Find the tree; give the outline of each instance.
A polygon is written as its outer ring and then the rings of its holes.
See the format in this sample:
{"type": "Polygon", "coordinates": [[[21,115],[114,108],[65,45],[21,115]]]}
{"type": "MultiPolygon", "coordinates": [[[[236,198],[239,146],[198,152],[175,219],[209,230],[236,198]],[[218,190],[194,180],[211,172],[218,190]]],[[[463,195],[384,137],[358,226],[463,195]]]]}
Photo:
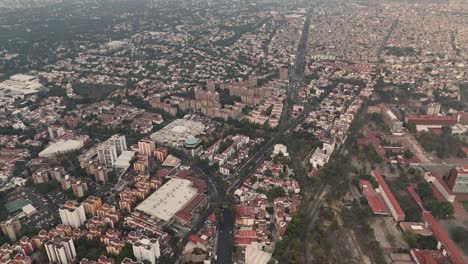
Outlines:
{"type": "Polygon", "coordinates": [[[436,199],[435,198],[431,187],[429,183],[425,182],[422,182],[418,184],[416,188],[416,191],[420,197],[423,201],[436,199]]]}
{"type": "Polygon", "coordinates": [[[434,216],[441,219],[445,219],[453,217],[454,212],[453,207],[450,202],[446,201],[432,200],[428,200],[430,201],[426,201],[423,203],[426,208],[431,211],[434,216]]]}
{"type": "Polygon", "coordinates": [[[124,259],[128,257],[134,260],[136,259],[134,255],[132,246],[130,243],[126,243],[120,254],[115,258],[115,263],[121,263],[123,260],[124,259]]]}
{"type": "Polygon", "coordinates": [[[442,130],[442,135],[452,135],[452,130],[450,126],[444,126],[440,129],[442,130]]]}
{"type": "Polygon", "coordinates": [[[274,187],[268,191],[267,196],[273,200],[279,197],[285,197],[286,194],[283,188],[281,187],[276,186],[274,187]]]}
{"type": "Polygon", "coordinates": [[[403,154],[403,155],[405,159],[409,159],[413,158],[414,154],[408,149],[406,149],[403,154]]]}
{"type": "Polygon", "coordinates": [[[412,123],[408,123],[407,125],[406,123],[406,127],[409,132],[414,133],[416,132],[416,124],[412,123]]]}
{"type": "Polygon", "coordinates": [[[460,226],[458,226],[456,227],[451,229],[451,236],[453,240],[457,243],[461,243],[465,241],[467,239],[468,235],[468,231],[464,228],[460,226]]]}

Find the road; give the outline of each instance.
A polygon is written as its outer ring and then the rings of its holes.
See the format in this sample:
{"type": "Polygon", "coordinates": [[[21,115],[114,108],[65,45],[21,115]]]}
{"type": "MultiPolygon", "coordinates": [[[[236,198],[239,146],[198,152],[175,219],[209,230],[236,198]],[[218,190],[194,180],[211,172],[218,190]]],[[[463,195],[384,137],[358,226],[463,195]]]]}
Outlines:
{"type": "Polygon", "coordinates": [[[226,208],[223,211],[223,221],[219,229],[218,235],[217,250],[217,258],[216,263],[228,264],[232,263],[232,255],[234,243],[234,236],[233,238],[234,230],[234,213],[230,209],[226,208]]]}
{"type": "Polygon", "coordinates": [[[380,62],[382,59],[382,54],[388,42],[388,40],[398,25],[399,23],[399,18],[401,17],[397,17],[392,23],[392,24],[388,30],[387,33],[382,40],[382,41],[377,51],[377,57],[380,62]]]}
{"type": "MultiPolygon", "coordinates": [[[[293,128],[302,123],[307,117],[312,110],[312,106],[308,104],[304,104],[303,111],[295,118],[291,118],[287,115],[282,115],[280,125],[277,132],[251,157],[242,165],[238,168],[231,181],[227,193],[231,193],[241,186],[243,182],[263,161],[265,156],[281,138],[293,128]]],[[[303,83],[303,76],[305,64],[306,49],[307,45],[312,9],[309,9],[306,20],[305,19],[303,31],[296,53],[296,60],[290,72],[285,109],[291,108],[290,103],[300,103],[298,99],[298,89],[303,83]]],[[[234,225],[234,216],[233,212],[227,213],[228,209],[223,210],[224,222],[220,228],[218,234],[217,260],[216,263],[228,264],[232,263],[232,257],[234,225]]],[[[316,213],[316,206],[320,207],[320,203],[313,201],[308,206],[314,210],[310,212],[316,213]]]]}
{"type": "Polygon", "coordinates": [[[187,242],[188,237],[192,234],[197,234],[203,227],[210,214],[213,213],[214,208],[216,208],[224,199],[224,194],[220,193],[217,188],[215,176],[209,172],[207,172],[196,166],[192,166],[191,169],[197,172],[197,174],[207,183],[207,191],[209,199],[208,207],[199,217],[197,221],[192,228],[185,236],[181,238],[181,242],[178,245],[174,250],[175,255],[180,255],[183,249],[187,242]]]}

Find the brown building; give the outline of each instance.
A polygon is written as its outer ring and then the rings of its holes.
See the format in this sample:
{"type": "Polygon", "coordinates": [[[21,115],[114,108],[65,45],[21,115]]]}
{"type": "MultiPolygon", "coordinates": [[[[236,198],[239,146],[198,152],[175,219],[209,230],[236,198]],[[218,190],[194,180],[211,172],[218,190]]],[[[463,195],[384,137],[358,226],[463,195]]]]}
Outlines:
{"type": "Polygon", "coordinates": [[[86,214],[90,216],[96,216],[98,212],[98,211],[102,206],[102,201],[100,197],[96,197],[91,195],[92,196],[88,196],[82,203],[86,214]]]}
{"type": "Polygon", "coordinates": [[[148,139],[143,139],[138,142],[139,153],[142,155],[149,156],[151,156],[156,148],[156,144],[154,140],[148,139]]]}
{"type": "Polygon", "coordinates": [[[167,157],[169,154],[169,152],[167,148],[158,148],[154,151],[154,155],[158,161],[159,160],[160,162],[164,162],[167,157]]]}
{"type": "Polygon", "coordinates": [[[73,182],[72,180],[72,185],[71,185],[74,196],[79,198],[84,196],[88,190],[88,187],[86,182],[79,180],[74,180],[73,182]]]}

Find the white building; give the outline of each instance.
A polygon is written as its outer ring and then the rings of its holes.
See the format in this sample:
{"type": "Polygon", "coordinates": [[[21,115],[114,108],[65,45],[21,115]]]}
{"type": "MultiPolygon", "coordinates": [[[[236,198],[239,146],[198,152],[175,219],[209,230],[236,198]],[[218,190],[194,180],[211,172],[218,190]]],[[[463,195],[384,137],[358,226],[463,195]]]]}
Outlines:
{"type": "Polygon", "coordinates": [[[131,161],[135,156],[135,152],[133,151],[124,151],[117,159],[114,164],[114,167],[117,168],[124,169],[128,169],[131,165],[131,161]]]}
{"type": "Polygon", "coordinates": [[[51,158],[61,153],[66,153],[83,148],[84,144],[87,139],[87,137],[80,137],[75,139],[71,139],[61,140],[51,144],[45,149],[38,154],[40,158],[51,158]]]}
{"type": "Polygon", "coordinates": [[[125,136],[119,135],[113,135],[112,137],[107,140],[107,142],[108,142],[116,147],[117,155],[121,155],[123,151],[126,151],[127,149],[126,139],[125,136]]]}
{"type": "Polygon", "coordinates": [[[72,238],[64,238],[57,236],[50,240],[45,243],[45,247],[49,261],[49,263],[65,264],[72,263],[76,257],[76,252],[74,243],[72,238]]]}
{"type": "Polygon", "coordinates": [[[335,148],[335,143],[334,141],[332,142],[324,142],[322,148],[317,148],[313,154],[310,159],[310,163],[312,164],[313,168],[323,167],[329,160],[335,148]]]}
{"type": "Polygon", "coordinates": [[[248,246],[245,250],[245,263],[248,264],[267,264],[271,260],[272,254],[261,250],[261,246],[256,243],[252,243],[252,244],[248,246]]]}
{"type": "Polygon", "coordinates": [[[59,214],[61,218],[63,224],[66,225],[76,228],[80,227],[86,221],[86,217],[83,205],[75,202],[69,201],[61,208],[59,210],[59,214]]]}
{"type": "Polygon", "coordinates": [[[286,146],[282,144],[276,144],[275,146],[274,144],[274,149],[272,155],[275,156],[276,156],[280,153],[282,153],[284,157],[289,157],[289,153],[287,151],[287,146],[286,146]]]}
{"type": "Polygon", "coordinates": [[[127,146],[125,136],[114,135],[103,143],[97,148],[98,156],[99,161],[101,165],[108,167],[112,167],[115,163],[119,155],[120,155],[127,150],[127,146]]]}
{"type": "Polygon", "coordinates": [[[27,75],[21,74],[17,74],[12,76],[7,80],[0,82],[0,97],[2,100],[6,98],[13,98],[11,99],[19,98],[23,99],[25,97],[39,92],[45,88],[41,85],[38,78],[34,76],[27,75]]]}
{"type": "Polygon", "coordinates": [[[139,241],[133,244],[133,252],[137,260],[142,262],[146,261],[152,263],[152,264],[156,263],[156,261],[160,256],[160,250],[159,241],[156,239],[152,239],[144,238],[139,241]]]}
{"type": "Polygon", "coordinates": [[[185,179],[173,178],[163,185],[146,199],[136,207],[136,209],[158,219],[160,219],[166,222],[172,219],[175,214],[196,197],[198,190],[191,185],[193,185],[191,181],[185,179]]]}
{"type": "Polygon", "coordinates": [[[186,139],[190,136],[197,136],[205,131],[206,127],[202,122],[186,119],[177,119],[163,128],[157,131],[149,137],[153,140],[158,144],[165,145],[175,147],[182,147],[186,139]]]}
{"type": "Polygon", "coordinates": [[[97,151],[100,164],[107,167],[112,167],[115,163],[118,157],[116,147],[108,142],[105,142],[98,147],[97,151]]]}
{"type": "Polygon", "coordinates": [[[52,140],[54,140],[58,138],[64,134],[65,132],[64,128],[60,126],[50,126],[49,128],[48,126],[49,138],[52,140]]]}

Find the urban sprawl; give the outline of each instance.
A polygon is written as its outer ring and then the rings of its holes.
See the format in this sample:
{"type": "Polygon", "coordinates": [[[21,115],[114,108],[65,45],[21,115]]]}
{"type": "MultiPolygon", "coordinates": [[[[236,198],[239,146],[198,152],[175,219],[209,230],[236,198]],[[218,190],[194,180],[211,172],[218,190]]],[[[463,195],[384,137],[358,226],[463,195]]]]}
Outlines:
{"type": "Polygon", "coordinates": [[[0,2],[0,231],[0,263],[15,264],[50,263],[110,264],[119,263],[243,263],[247,264],[296,263],[468,264],[468,2],[459,0],[449,1],[304,1],[196,0],[192,1],[106,0],[101,1],[7,0],[0,2]]]}

